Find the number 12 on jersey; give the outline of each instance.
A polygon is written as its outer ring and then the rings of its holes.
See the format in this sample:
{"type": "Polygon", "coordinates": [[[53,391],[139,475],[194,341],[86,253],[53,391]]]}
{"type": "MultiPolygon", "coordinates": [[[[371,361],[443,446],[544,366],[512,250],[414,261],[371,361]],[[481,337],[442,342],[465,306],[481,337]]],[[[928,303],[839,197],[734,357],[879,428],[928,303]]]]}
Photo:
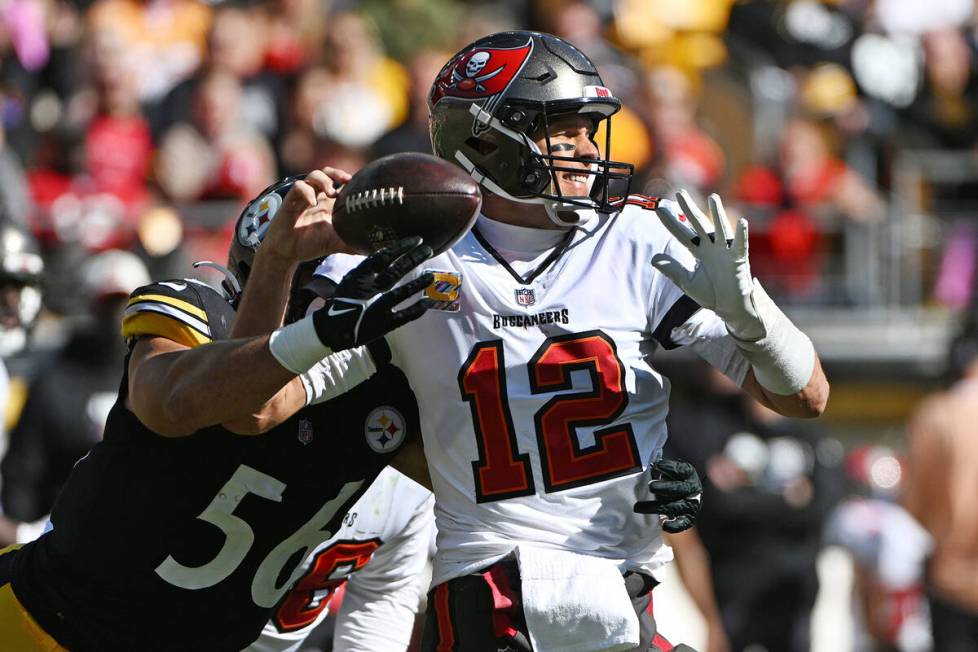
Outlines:
{"type": "MultiPolygon", "coordinates": [[[[628,403],[628,396],[624,386],[625,370],[612,340],[599,330],[550,338],[543,343],[527,364],[531,393],[539,394],[572,389],[572,371],[582,370],[590,374],[591,391],[556,394],[537,411],[533,421],[545,491],[550,493],[597,482],[640,470],[642,466],[631,425],[626,423],[600,428],[613,422],[622,414],[628,403]],[[585,448],[580,445],[576,431],[580,427],[599,427],[594,433],[594,444],[585,448]]],[[[462,399],[470,404],[480,458],[472,463],[477,503],[535,494],[535,486],[528,453],[520,453],[507,390],[505,356],[502,339],[477,343],[460,371],[458,378],[462,399]]]]}

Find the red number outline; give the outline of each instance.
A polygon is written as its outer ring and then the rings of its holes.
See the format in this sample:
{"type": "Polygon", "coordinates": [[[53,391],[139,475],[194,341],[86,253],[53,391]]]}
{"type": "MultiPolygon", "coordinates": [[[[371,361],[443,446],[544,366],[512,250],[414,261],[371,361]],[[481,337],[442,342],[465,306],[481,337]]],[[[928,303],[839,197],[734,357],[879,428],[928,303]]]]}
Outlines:
{"type": "Polygon", "coordinates": [[[348,580],[349,574],[337,579],[329,578],[343,564],[353,564],[350,573],[358,570],[368,563],[374,553],[383,542],[379,537],[366,540],[340,540],[316,553],[306,573],[298,580],[281,601],[275,610],[272,620],[279,632],[292,632],[311,625],[329,605],[336,589],[348,580]],[[316,597],[316,592],[327,591],[314,606],[310,607],[316,597]]]}
{"type": "Polygon", "coordinates": [[[472,464],[477,503],[493,501],[533,494],[535,489],[528,453],[518,453],[515,429],[508,399],[508,390],[505,375],[505,360],[502,339],[477,343],[458,373],[458,382],[463,401],[470,404],[479,456],[472,464]],[[485,401],[479,400],[488,394],[489,398],[485,401]],[[498,442],[503,445],[488,445],[498,442]]]}
{"type": "MultiPolygon", "coordinates": [[[[571,373],[576,370],[588,371],[592,385],[592,391],[555,395],[535,413],[534,424],[545,490],[550,493],[597,482],[641,470],[640,456],[631,423],[624,423],[593,431],[595,444],[582,448],[576,435],[577,428],[609,425],[623,413],[630,401],[624,386],[625,368],[618,356],[614,341],[599,329],[546,339],[527,364],[531,393],[538,394],[572,389],[571,373]]],[[[476,501],[481,503],[534,494],[535,488],[528,454],[519,452],[505,378],[505,356],[502,339],[477,343],[459,371],[458,380],[462,398],[470,407],[479,455],[472,463],[476,501]]]]}
{"type": "Polygon", "coordinates": [[[630,422],[594,431],[594,445],[581,448],[576,428],[599,426],[611,423],[623,413],[630,400],[624,388],[625,368],[619,357],[613,340],[599,329],[552,338],[544,342],[528,363],[531,390],[533,394],[573,389],[571,374],[574,370],[588,371],[593,389],[589,392],[556,395],[541,407],[534,416],[538,448],[541,452],[542,474],[547,493],[595,483],[642,469],[637,443],[630,422]]]}

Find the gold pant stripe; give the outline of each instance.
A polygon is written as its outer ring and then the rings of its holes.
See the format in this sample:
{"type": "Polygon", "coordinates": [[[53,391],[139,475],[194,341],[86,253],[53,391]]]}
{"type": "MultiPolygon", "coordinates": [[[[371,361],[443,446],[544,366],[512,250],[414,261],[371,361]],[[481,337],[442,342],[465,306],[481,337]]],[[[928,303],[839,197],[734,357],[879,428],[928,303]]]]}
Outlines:
{"type": "MultiPolygon", "coordinates": [[[[61,646],[48,634],[44,631],[23,607],[14,594],[9,583],[0,588],[0,641],[2,641],[2,649],[9,652],[68,652],[61,646]]],[[[0,554],[8,553],[11,548],[5,548],[0,554]]]]}

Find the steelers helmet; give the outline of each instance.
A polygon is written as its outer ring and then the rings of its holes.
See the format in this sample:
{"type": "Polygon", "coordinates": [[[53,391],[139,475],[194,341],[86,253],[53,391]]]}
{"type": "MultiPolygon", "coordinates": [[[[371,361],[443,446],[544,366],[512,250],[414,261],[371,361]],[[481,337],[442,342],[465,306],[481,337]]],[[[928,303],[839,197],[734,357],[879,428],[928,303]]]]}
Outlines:
{"type": "Polygon", "coordinates": [[[44,265],[37,242],[33,235],[23,227],[4,219],[0,224],[0,357],[14,355],[25,347],[42,305],[41,287],[44,265]]]}
{"type": "Polygon", "coordinates": [[[562,227],[578,223],[582,208],[610,212],[625,204],[634,166],[605,158],[555,157],[546,138],[547,151],[541,151],[534,141],[546,136],[554,117],[577,113],[593,119],[592,139],[603,122],[605,127],[603,156],[610,157],[611,117],[621,109],[621,103],[603,83],[593,63],[579,49],[554,35],[528,31],[509,31],[486,36],[461,49],[442,69],[429,91],[430,133],[435,155],[458,164],[469,172],[485,190],[517,202],[542,204],[553,221],[562,227]],[[590,175],[588,197],[562,196],[556,175],[563,170],[590,175]],[[587,170],[567,167],[567,163],[585,163],[587,170]]]}
{"type": "MultiPolygon", "coordinates": [[[[243,209],[236,222],[229,249],[227,269],[230,273],[221,284],[232,305],[236,310],[254,264],[255,255],[284,199],[296,181],[304,179],[306,175],[298,175],[284,178],[267,187],[243,209]]],[[[323,258],[301,262],[294,274],[291,286],[290,297],[285,320],[287,324],[304,316],[306,308],[312,299],[311,292],[302,288],[323,258]]]]}

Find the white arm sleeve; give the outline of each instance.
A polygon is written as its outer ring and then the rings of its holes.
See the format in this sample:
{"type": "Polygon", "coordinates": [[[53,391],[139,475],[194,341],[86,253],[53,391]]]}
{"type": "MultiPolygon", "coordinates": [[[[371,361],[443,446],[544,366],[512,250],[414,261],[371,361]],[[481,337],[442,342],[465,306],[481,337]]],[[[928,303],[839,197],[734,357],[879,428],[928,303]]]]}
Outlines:
{"type": "Polygon", "coordinates": [[[688,347],[700,357],[722,372],[739,386],[741,386],[751,365],[728,332],[724,323],[712,310],[701,309],[682,324],[672,329],[671,338],[678,345],[688,347]]]}
{"type": "Polygon", "coordinates": [[[318,362],[305,372],[298,375],[306,393],[306,405],[314,405],[331,399],[348,391],[366,380],[376,372],[374,361],[366,346],[363,346],[332,353],[318,362]]]}
{"type": "Polygon", "coordinates": [[[351,576],[337,621],[333,642],[333,652],[399,652],[408,648],[421,599],[428,587],[424,570],[429,560],[432,533],[434,529],[433,496],[429,496],[419,507],[402,532],[377,550],[368,564],[351,576]]]}

